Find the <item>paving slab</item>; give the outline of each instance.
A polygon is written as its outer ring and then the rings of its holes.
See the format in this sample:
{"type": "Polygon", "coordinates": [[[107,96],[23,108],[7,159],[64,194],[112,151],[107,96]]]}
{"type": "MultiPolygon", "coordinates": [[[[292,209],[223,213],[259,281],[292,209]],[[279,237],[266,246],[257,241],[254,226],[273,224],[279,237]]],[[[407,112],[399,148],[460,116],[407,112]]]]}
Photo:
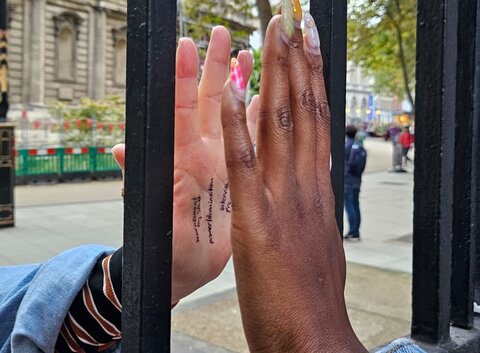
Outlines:
{"type": "Polygon", "coordinates": [[[105,201],[118,200],[121,196],[121,190],[123,182],[120,180],[103,180],[105,181],[85,182],[80,182],[60,183],[37,185],[24,185],[15,187],[15,203],[17,207],[32,206],[39,206],[57,204],[68,204],[86,202],[105,201]]]}
{"type": "MultiPolygon", "coordinates": [[[[350,264],[348,267],[346,293],[347,307],[353,328],[364,345],[370,349],[381,345],[394,339],[408,334],[410,328],[411,306],[410,298],[411,288],[411,275],[381,270],[366,266],[350,264]]],[[[233,352],[248,352],[248,348],[244,337],[237,297],[235,291],[228,291],[212,302],[199,301],[197,306],[190,304],[188,310],[175,309],[173,313],[172,326],[174,331],[200,340],[209,342],[233,352]]]]}

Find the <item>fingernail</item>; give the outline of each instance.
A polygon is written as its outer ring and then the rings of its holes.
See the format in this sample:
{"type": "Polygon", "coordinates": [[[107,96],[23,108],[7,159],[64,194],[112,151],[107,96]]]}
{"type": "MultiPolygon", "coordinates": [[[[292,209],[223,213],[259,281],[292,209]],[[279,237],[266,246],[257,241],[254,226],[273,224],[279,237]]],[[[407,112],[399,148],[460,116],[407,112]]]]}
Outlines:
{"type": "Polygon", "coordinates": [[[320,51],[320,40],[317,28],[313,17],[307,12],[305,12],[304,17],[304,35],[306,40],[307,48],[310,51],[315,54],[318,54],[320,51]]]}
{"type": "Polygon", "coordinates": [[[284,33],[288,39],[288,43],[294,32],[294,20],[293,5],[292,0],[282,0],[282,28],[284,33]]]}
{"type": "Polygon", "coordinates": [[[292,0],[294,1],[293,8],[293,14],[295,27],[300,28],[301,28],[301,24],[303,16],[302,8],[301,7],[300,0],[292,0]]]}
{"type": "Polygon", "coordinates": [[[231,73],[230,77],[232,86],[237,93],[243,97],[244,97],[246,89],[246,84],[243,77],[243,73],[240,65],[237,59],[232,57],[231,62],[231,70],[230,68],[231,73]]]}

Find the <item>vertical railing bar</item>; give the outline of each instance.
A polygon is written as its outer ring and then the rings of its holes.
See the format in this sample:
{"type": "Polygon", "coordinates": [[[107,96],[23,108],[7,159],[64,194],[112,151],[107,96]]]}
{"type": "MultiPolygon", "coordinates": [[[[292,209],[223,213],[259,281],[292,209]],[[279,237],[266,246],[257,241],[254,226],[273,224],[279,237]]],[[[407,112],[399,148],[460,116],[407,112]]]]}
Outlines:
{"type": "Polygon", "coordinates": [[[477,0],[459,2],[458,30],[457,85],[456,108],[456,132],[454,189],[452,255],[451,323],[455,326],[468,329],[473,326],[474,269],[475,265],[476,225],[476,171],[477,155],[474,140],[478,142],[478,119],[473,115],[474,109],[475,50],[476,42],[476,16],[477,0]]]}
{"type": "Polygon", "coordinates": [[[174,86],[176,31],[176,0],[157,1],[153,0],[128,0],[127,93],[127,109],[125,198],[124,251],[122,339],[122,351],[126,353],[161,352],[170,352],[171,286],[173,187],[174,104],[174,86]]]}
{"type": "MultiPolygon", "coordinates": [[[[474,160],[473,171],[472,180],[475,184],[476,192],[476,199],[471,201],[475,203],[473,212],[477,222],[480,220],[480,182],[476,181],[480,174],[480,136],[480,124],[479,120],[480,112],[480,1],[477,1],[477,19],[476,32],[475,69],[474,92],[474,110],[473,114],[474,118],[473,126],[474,132],[474,138],[472,142],[473,153],[476,157],[474,160]]],[[[478,230],[478,222],[476,225],[477,229],[476,236],[476,252],[475,275],[475,288],[474,299],[477,304],[480,304],[480,245],[480,233],[478,230]]]]}
{"type": "Polygon", "coordinates": [[[142,295],[140,291],[142,287],[143,257],[143,199],[145,191],[145,185],[142,174],[138,185],[134,186],[132,177],[136,175],[140,176],[143,172],[133,175],[133,168],[139,171],[143,171],[145,166],[145,159],[142,148],[145,137],[146,110],[144,98],[146,94],[146,81],[147,41],[145,21],[147,16],[147,3],[141,4],[141,0],[128,0],[127,48],[126,132],[125,136],[128,147],[126,158],[125,185],[126,189],[124,211],[124,234],[122,306],[122,353],[141,351],[142,317],[142,295]],[[137,156],[136,160],[132,158],[135,152],[137,156]],[[131,183],[135,190],[130,190],[131,183]],[[134,152],[131,148],[137,148],[134,152]]]}
{"type": "Polygon", "coordinates": [[[345,123],[346,77],[347,4],[347,0],[329,0],[325,1],[317,0],[311,0],[310,5],[310,11],[318,26],[319,33],[324,64],[324,73],[331,116],[331,146],[332,164],[331,177],[335,198],[336,209],[335,210],[337,222],[341,234],[343,234],[343,206],[344,174],[344,157],[345,123]]]}
{"type": "Polygon", "coordinates": [[[455,117],[457,42],[458,0],[418,0],[417,33],[417,49],[416,126],[416,151],[414,181],[413,259],[412,314],[412,337],[425,342],[441,343],[449,340],[451,275],[451,248],[455,131],[455,117]]]}

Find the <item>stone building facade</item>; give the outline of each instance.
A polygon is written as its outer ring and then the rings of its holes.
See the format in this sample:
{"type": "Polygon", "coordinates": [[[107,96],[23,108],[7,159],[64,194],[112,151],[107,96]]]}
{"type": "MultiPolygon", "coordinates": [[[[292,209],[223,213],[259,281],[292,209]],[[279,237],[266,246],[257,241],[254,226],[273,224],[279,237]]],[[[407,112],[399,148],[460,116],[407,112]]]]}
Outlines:
{"type": "Polygon", "coordinates": [[[21,104],[42,105],[59,100],[67,103],[76,103],[83,97],[101,98],[111,94],[124,94],[125,89],[126,47],[126,0],[9,0],[10,32],[9,62],[10,100],[12,104],[21,104]]]}
{"type": "MultiPolygon", "coordinates": [[[[48,105],[54,102],[61,101],[67,104],[77,104],[82,97],[98,99],[115,94],[124,95],[126,84],[126,40],[127,0],[9,0],[10,35],[9,58],[9,77],[10,89],[9,96],[12,107],[19,104],[28,105],[32,107],[48,105]]],[[[246,38],[237,38],[233,45],[242,50],[248,47],[248,35],[256,29],[250,25],[244,25],[232,19],[232,28],[239,27],[247,33],[246,38]]],[[[189,20],[185,19],[185,29],[184,34],[188,33],[189,20]]]]}
{"type": "Polygon", "coordinates": [[[346,119],[347,123],[362,123],[367,121],[374,122],[381,124],[387,124],[394,121],[394,116],[401,111],[401,101],[396,97],[376,94],[374,91],[374,78],[365,74],[363,69],[352,62],[347,62],[346,92],[346,119]]]}

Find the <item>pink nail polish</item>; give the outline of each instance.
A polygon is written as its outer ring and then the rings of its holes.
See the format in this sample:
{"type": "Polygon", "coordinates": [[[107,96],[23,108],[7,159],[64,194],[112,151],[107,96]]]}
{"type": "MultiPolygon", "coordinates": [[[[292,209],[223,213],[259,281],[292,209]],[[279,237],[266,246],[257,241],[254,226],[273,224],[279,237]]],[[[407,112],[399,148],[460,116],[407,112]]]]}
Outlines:
{"type": "Polygon", "coordinates": [[[231,60],[231,81],[233,86],[237,91],[243,95],[245,92],[246,88],[246,84],[243,77],[243,73],[240,65],[237,59],[233,58],[231,60]]]}

